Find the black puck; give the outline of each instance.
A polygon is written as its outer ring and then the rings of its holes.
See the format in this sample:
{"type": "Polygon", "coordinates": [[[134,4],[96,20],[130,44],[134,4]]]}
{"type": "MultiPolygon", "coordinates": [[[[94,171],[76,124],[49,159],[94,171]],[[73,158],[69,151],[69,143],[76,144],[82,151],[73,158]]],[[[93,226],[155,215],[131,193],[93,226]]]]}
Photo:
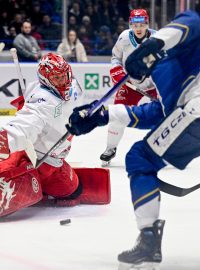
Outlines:
{"type": "Polygon", "coordinates": [[[66,220],[61,220],[60,223],[60,225],[66,225],[71,223],[71,219],[64,219],[66,220]]]}

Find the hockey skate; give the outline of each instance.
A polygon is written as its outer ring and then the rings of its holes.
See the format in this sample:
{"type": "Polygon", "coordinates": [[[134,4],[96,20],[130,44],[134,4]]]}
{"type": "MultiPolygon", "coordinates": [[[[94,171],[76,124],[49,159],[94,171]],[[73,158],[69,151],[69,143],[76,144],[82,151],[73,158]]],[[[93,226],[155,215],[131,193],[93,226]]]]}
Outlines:
{"type": "Polygon", "coordinates": [[[107,147],[103,154],[101,154],[100,158],[102,161],[102,167],[110,166],[109,165],[112,159],[116,156],[116,152],[117,148],[116,147],[112,148],[107,147]]]}
{"type": "Polygon", "coordinates": [[[165,222],[164,220],[158,220],[154,222],[153,227],[146,228],[142,229],[140,234],[138,237],[135,247],[131,250],[125,251],[118,255],[118,259],[120,263],[118,269],[121,270],[135,269],[140,270],[155,270],[159,269],[159,264],[162,260],[162,257],[161,246],[163,230],[165,222]]]}

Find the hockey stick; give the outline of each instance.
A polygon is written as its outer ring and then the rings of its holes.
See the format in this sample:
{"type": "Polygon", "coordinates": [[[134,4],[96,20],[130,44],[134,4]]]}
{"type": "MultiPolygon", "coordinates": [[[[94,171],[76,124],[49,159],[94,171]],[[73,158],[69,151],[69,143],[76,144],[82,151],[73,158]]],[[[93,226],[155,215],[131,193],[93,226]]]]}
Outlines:
{"type": "MultiPolygon", "coordinates": [[[[26,88],[25,85],[20,66],[17,54],[17,52],[16,48],[11,48],[10,51],[15,65],[19,81],[22,93],[24,93],[26,88]]],[[[37,158],[34,148],[30,140],[27,140],[27,146],[25,150],[33,165],[34,166],[35,166],[37,158]]]]}
{"type": "Polygon", "coordinates": [[[2,42],[0,44],[0,52],[2,52],[5,46],[5,44],[6,43],[2,42]]]}
{"type": "MultiPolygon", "coordinates": [[[[128,80],[129,76],[127,73],[122,79],[107,92],[102,98],[98,100],[95,104],[88,112],[88,116],[89,116],[97,110],[103,103],[119,89],[124,83],[128,80]]],[[[41,159],[36,161],[36,166],[34,167],[38,168],[52,152],[53,152],[65,141],[67,137],[71,135],[68,131],[51,147],[41,159]]]]}
{"type": "Polygon", "coordinates": [[[11,48],[10,51],[15,65],[19,80],[20,85],[22,92],[23,93],[24,93],[26,88],[25,89],[25,85],[21,70],[19,63],[18,56],[17,57],[17,52],[16,48],[11,48]]]}
{"type": "MultiPolygon", "coordinates": [[[[126,85],[133,90],[143,95],[144,96],[148,97],[149,99],[153,101],[154,100],[156,100],[156,98],[150,95],[146,92],[140,89],[135,87],[134,85],[129,82],[126,82],[126,85]]],[[[153,90],[154,88],[150,89],[148,90],[153,90]]]]}
{"type": "Polygon", "coordinates": [[[174,196],[181,197],[185,196],[194,191],[200,188],[200,184],[198,184],[189,188],[183,188],[172,185],[163,181],[159,179],[159,186],[160,190],[166,193],[174,196]]]}

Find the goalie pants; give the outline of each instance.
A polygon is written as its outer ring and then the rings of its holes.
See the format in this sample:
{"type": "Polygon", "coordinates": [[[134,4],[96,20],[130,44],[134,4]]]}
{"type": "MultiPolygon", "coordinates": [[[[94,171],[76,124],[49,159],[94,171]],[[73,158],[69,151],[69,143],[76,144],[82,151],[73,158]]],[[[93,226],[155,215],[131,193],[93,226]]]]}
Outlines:
{"type": "Polygon", "coordinates": [[[159,211],[160,192],[157,174],[159,170],[165,167],[168,162],[178,169],[184,169],[188,164],[192,160],[200,155],[200,97],[190,100],[184,107],[180,107],[176,109],[168,116],[141,141],[134,144],[126,156],[126,168],[130,181],[130,186],[132,197],[132,199],[139,229],[147,226],[151,226],[158,217],[159,211]]]}

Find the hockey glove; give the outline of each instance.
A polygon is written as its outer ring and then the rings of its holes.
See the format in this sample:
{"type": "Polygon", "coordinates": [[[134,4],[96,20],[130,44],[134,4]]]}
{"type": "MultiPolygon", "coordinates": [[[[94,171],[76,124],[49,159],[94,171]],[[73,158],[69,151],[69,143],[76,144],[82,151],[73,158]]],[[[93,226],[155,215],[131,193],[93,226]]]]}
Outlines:
{"type": "Polygon", "coordinates": [[[119,66],[116,66],[110,69],[110,75],[112,80],[114,84],[117,84],[126,74],[122,66],[121,65],[117,65],[119,66]]]}
{"type": "Polygon", "coordinates": [[[106,107],[102,106],[95,112],[90,116],[88,116],[88,112],[94,105],[97,101],[94,101],[94,102],[75,108],[69,118],[69,124],[66,125],[67,130],[73,135],[80,135],[89,133],[91,131],[98,126],[102,126],[107,124],[108,122],[108,111],[104,109],[106,107]]]}
{"type": "Polygon", "coordinates": [[[132,78],[137,80],[142,81],[151,74],[152,71],[154,67],[160,59],[162,59],[165,55],[164,51],[160,51],[164,46],[164,41],[160,39],[155,38],[151,38],[141,44],[142,45],[131,54],[128,57],[125,64],[127,72],[132,78]]]}

